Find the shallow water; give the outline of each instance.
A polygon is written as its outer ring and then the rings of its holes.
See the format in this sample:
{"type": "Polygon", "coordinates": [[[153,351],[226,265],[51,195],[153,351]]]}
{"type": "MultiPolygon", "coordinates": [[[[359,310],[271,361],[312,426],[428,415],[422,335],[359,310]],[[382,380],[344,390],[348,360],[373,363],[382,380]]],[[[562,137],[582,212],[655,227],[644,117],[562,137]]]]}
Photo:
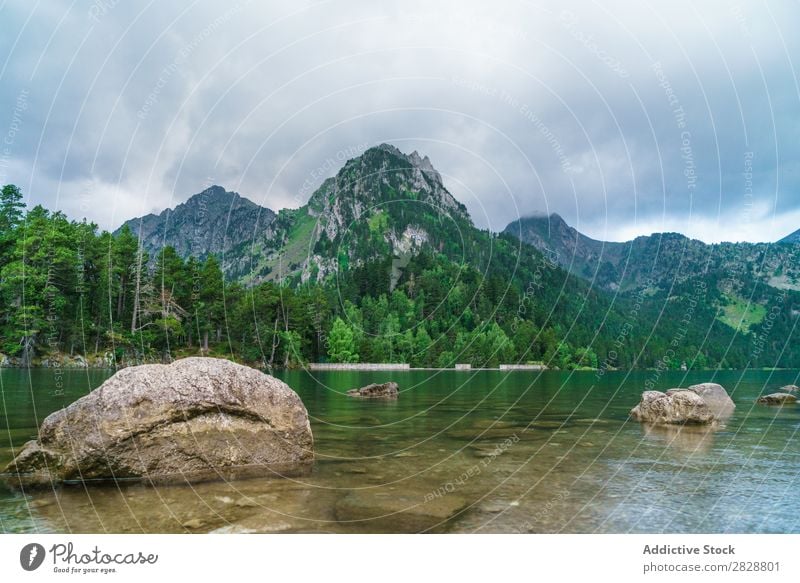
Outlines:
{"type": "MultiPolygon", "coordinates": [[[[779,408],[754,405],[757,396],[798,380],[798,371],[737,371],[685,373],[616,372],[597,377],[596,373],[471,371],[341,372],[286,372],[278,375],[299,393],[310,413],[317,460],[310,475],[291,478],[276,477],[155,487],[138,484],[114,486],[70,486],[24,495],[0,485],[0,531],[11,532],[709,532],[800,532],[800,519],[793,508],[800,479],[800,404],[779,408]],[[649,429],[627,418],[647,380],[664,389],[708,381],[723,383],[738,406],[732,418],[717,432],[693,428],[649,429]],[[395,379],[403,391],[397,401],[360,400],[344,396],[346,389],[395,379]]],[[[100,384],[109,373],[98,371],[69,371],[60,380],[52,370],[0,370],[0,467],[11,460],[13,449],[35,436],[40,420],[100,384]],[[56,394],[58,380],[64,383],[64,395],[56,394]]]]}

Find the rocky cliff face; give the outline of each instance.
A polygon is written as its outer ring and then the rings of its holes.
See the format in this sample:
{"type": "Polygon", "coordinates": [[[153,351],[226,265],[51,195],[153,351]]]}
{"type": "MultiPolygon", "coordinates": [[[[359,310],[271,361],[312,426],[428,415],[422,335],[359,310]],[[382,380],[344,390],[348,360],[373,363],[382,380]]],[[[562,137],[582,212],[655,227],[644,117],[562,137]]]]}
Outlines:
{"type": "Polygon", "coordinates": [[[333,240],[348,230],[355,221],[384,212],[393,215],[401,215],[397,208],[403,209],[414,215],[428,213],[435,215],[450,216],[466,221],[470,221],[466,208],[453,197],[443,185],[440,173],[435,170],[427,156],[423,158],[415,151],[408,156],[389,144],[383,144],[365,152],[362,156],[348,161],[335,177],[325,182],[312,196],[308,205],[308,213],[319,219],[319,230],[324,230],[327,238],[333,240]],[[420,208],[411,209],[412,205],[420,208]]]}
{"type": "Polygon", "coordinates": [[[411,256],[427,245],[436,245],[440,242],[437,233],[445,223],[449,227],[463,224],[473,226],[465,206],[455,199],[443,185],[441,175],[435,169],[427,156],[422,157],[415,151],[408,155],[391,145],[382,144],[347,162],[334,178],[327,180],[312,196],[304,212],[316,220],[311,239],[314,252],[302,267],[302,279],[322,279],[342,262],[348,265],[358,265],[372,259],[391,255],[393,281],[411,256]]]}
{"type": "Polygon", "coordinates": [[[266,279],[296,278],[300,281],[320,281],[342,269],[359,266],[374,260],[389,260],[392,281],[396,281],[410,258],[427,246],[440,250],[447,241],[459,240],[458,230],[473,227],[466,208],[453,197],[443,185],[441,176],[428,159],[415,152],[406,155],[392,145],[384,144],[368,150],[358,157],[348,161],[336,175],[326,180],[312,195],[308,203],[298,209],[281,211],[272,226],[273,236],[259,248],[252,248],[249,264],[253,267],[245,281],[254,282],[266,279]]]}
{"type": "Polygon", "coordinates": [[[164,246],[171,246],[183,257],[194,256],[200,258],[213,254],[222,259],[227,271],[237,266],[241,253],[241,247],[255,241],[268,240],[274,236],[272,225],[276,215],[269,209],[260,206],[234,192],[226,191],[222,186],[213,186],[171,209],[166,209],[158,215],[152,214],[128,220],[120,229],[126,226],[140,239],[143,246],[152,259],[164,246]]]}

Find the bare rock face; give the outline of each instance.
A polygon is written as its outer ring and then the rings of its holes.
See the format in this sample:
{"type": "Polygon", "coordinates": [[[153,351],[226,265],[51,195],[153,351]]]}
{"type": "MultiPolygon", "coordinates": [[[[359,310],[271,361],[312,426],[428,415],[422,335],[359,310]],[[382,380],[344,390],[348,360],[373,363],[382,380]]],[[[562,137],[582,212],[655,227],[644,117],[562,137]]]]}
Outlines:
{"type": "Polygon", "coordinates": [[[704,399],[694,392],[689,390],[672,390],[667,393],[656,391],[645,391],[642,395],[640,403],[631,410],[631,416],[638,421],[656,424],[706,424],[714,421],[715,417],[711,409],[706,403],[704,399]]]}
{"type": "Polygon", "coordinates": [[[359,389],[354,389],[347,392],[347,396],[366,398],[387,398],[394,399],[398,398],[398,384],[395,382],[386,382],[388,383],[376,384],[371,384],[359,389]]]}
{"type": "Polygon", "coordinates": [[[139,478],[157,480],[217,478],[237,471],[256,470],[287,472],[307,467],[313,460],[313,439],[306,409],[297,394],[281,381],[254,369],[225,360],[210,358],[186,358],[167,365],[142,365],[121,370],[92,392],[46,418],[40,428],[38,440],[28,442],[6,470],[21,485],[44,485],[60,481],[139,478]]]}
{"type": "Polygon", "coordinates": [[[796,396],[788,393],[775,393],[759,397],[757,402],[761,404],[772,405],[781,405],[794,403],[798,400],[796,396]]]}

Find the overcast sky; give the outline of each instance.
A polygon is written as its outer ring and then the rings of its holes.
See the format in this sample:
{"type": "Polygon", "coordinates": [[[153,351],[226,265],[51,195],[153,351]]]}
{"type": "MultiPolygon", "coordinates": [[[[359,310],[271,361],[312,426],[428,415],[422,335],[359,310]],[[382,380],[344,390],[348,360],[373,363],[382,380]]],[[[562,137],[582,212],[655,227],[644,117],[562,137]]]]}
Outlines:
{"type": "Polygon", "coordinates": [[[0,4],[0,183],[18,183],[28,199],[113,229],[128,218],[171,207],[214,182],[273,209],[303,205],[314,186],[363,149],[384,142],[429,155],[451,192],[468,207],[477,225],[498,231],[520,215],[555,211],[588,235],[618,241],[658,231],[679,231],[706,241],[735,240],[772,241],[800,227],[800,84],[798,80],[800,4],[796,2],[651,2],[555,3],[516,1],[302,1],[166,3],[105,0],[69,2],[14,0],[0,4]]]}

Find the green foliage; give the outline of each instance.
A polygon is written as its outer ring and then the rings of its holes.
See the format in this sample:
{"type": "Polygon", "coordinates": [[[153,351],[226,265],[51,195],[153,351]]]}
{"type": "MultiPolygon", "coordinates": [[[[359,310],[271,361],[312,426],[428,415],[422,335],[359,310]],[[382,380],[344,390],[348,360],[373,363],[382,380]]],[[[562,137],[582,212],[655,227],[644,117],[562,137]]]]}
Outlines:
{"type": "Polygon", "coordinates": [[[748,301],[736,296],[730,297],[725,296],[718,317],[720,321],[734,329],[741,329],[746,332],[752,328],[762,323],[767,313],[767,308],[763,305],[753,302],[748,301]]]}
{"type": "Polygon", "coordinates": [[[352,330],[341,318],[337,317],[334,321],[328,340],[328,352],[331,362],[340,363],[353,363],[358,362],[359,356],[356,350],[354,334],[352,330]]]}
{"type": "Polygon", "coordinates": [[[22,201],[22,194],[18,187],[11,185],[5,185],[0,192],[0,261],[5,261],[10,247],[13,243],[13,235],[23,216],[24,204],[22,201]]]}

